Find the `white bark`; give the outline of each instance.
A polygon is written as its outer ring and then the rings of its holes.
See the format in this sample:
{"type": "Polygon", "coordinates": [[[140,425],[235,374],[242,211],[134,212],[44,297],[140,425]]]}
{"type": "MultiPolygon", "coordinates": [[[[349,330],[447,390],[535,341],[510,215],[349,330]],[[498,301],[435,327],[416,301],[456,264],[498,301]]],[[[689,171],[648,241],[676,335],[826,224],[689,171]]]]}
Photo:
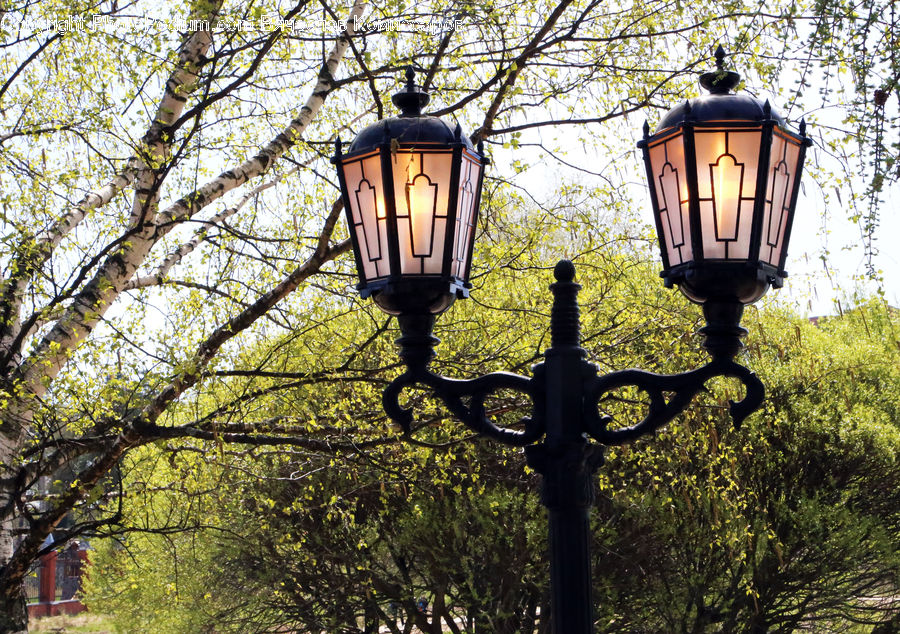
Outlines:
{"type": "MultiPolygon", "coordinates": [[[[208,220],[203,228],[196,231],[190,240],[182,244],[167,255],[162,262],[152,274],[133,279],[126,284],[123,290],[134,290],[161,284],[172,268],[176,265],[185,257],[195,250],[206,238],[210,229],[217,226],[235,214],[251,200],[262,192],[275,186],[282,179],[279,178],[260,185],[241,197],[237,204],[225,209],[208,220]]],[[[285,174],[287,176],[296,172],[298,168],[295,168],[285,174]]]]}
{"type": "MultiPolygon", "coordinates": [[[[182,48],[176,68],[168,80],[157,111],[143,139],[144,146],[128,163],[125,169],[104,186],[86,195],[76,207],[62,217],[34,247],[22,246],[22,252],[31,254],[13,271],[3,298],[8,308],[9,322],[0,339],[0,352],[5,352],[22,343],[20,314],[22,301],[27,286],[34,274],[47,260],[65,236],[78,226],[91,210],[106,204],[119,192],[132,183],[135,187],[131,216],[131,224],[139,222],[154,209],[158,192],[153,191],[156,185],[155,168],[168,151],[172,139],[165,141],[165,127],[174,122],[183,110],[186,96],[196,83],[198,69],[212,42],[209,31],[196,31],[189,37],[182,48]]],[[[23,363],[32,365],[31,372],[25,372],[27,392],[39,396],[46,392],[47,382],[56,376],[67,358],[68,351],[83,339],[96,323],[96,319],[80,327],[78,315],[82,317],[88,312],[96,312],[97,302],[112,302],[115,294],[108,292],[97,298],[91,288],[98,279],[112,282],[107,291],[115,289],[115,276],[108,276],[110,270],[102,271],[103,276],[95,277],[56,324],[57,337],[45,342],[59,351],[52,359],[33,357],[23,363]],[[82,336],[71,338],[71,345],[66,345],[67,337],[59,337],[60,330],[81,331],[82,336]],[[46,379],[34,381],[35,360],[46,372],[46,379]]],[[[138,246],[133,255],[142,262],[152,244],[138,246]]],[[[4,369],[8,376],[22,360],[16,350],[11,365],[4,369]]],[[[120,273],[126,273],[130,267],[116,263],[120,273]]],[[[219,2],[212,10],[218,12],[219,2]]]]}
{"type": "MultiPolygon", "coordinates": [[[[69,353],[85,339],[126,286],[155,243],[178,223],[190,219],[196,212],[249,179],[263,174],[273,162],[298,141],[323,104],[333,85],[333,78],[349,45],[349,36],[353,34],[354,18],[361,17],[366,3],[358,0],[351,9],[346,36],[339,38],[328,57],[311,94],[295,119],[255,156],[234,169],[225,172],[199,189],[195,193],[183,198],[161,213],[159,223],[155,226],[143,225],[130,236],[126,245],[106,260],[95,276],[76,297],[66,312],[24,362],[19,376],[25,389],[33,395],[42,396],[51,382],[66,363],[69,353]]],[[[142,201],[138,191],[135,197],[135,210],[146,210],[147,200],[142,201]]]]}
{"type": "MultiPolygon", "coordinates": [[[[0,449],[0,478],[12,478],[16,473],[23,428],[30,426],[33,414],[28,403],[12,403],[0,412],[0,449]],[[14,429],[14,433],[8,433],[14,429]]],[[[9,563],[13,556],[18,539],[14,532],[16,528],[16,510],[13,497],[16,493],[16,486],[0,486],[0,567],[9,563]]],[[[8,608],[13,613],[21,606],[15,605],[8,608]]],[[[14,614],[9,614],[9,618],[14,620],[14,614]]],[[[4,620],[0,614],[0,623],[4,620]]]]}
{"type": "MultiPolygon", "coordinates": [[[[10,277],[0,288],[8,284],[12,286],[7,292],[0,292],[4,302],[9,305],[10,323],[0,340],[0,352],[9,351],[20,334],[21,322],[20,316],[24,294],[34,272],[41,268],[66,235],[79,225],[89,212],[108,204],[113,197],[132,183],[136,172],[134,159],[131,159],[123,171],[112,178],[106,185],[85,195],[79,203],[56,222],[56,224],[37,240],[35,246],[20,245],[21,252],[30,254],[19,263],[20,270],[12,272],[10,277]]],[[[22,359],[16,354],[12,360],[12,365],[18,364],[22,359]]]]}
{"type": "Polygon", "coordinates": [[[324,67],[312,92],[298,114],[284,130],[265,146],[254,156],[233,169],[224,172],[187,196],[182,198],[160,213],[161,222],[168,220],[176,223],[190,219],[201,209],[251,179],[264,174],[274,162],[301,139],[307,128],[324,103],[327,94],[331,91],[334,77],[349,44],[349,37],[354,34],[354,25],[365,9],[367,3],[357,0],[351,10],[347,23],[347,36],[339,38],[325,61],[324,67]]]}
{"type": "Polygon", "coordinates": [[[78,226],[90,211],[103,207],[111,201],[114,196],[132,184],[135,176],[136,161],[132,158],[128,162],[123,170],[103,186],[85,195],[79,203],[61,218],[57,222],[38,242],[36,246],[39,253],[49,256],[65,236],[78,226]]]}
{"type": "MultiPolygon", "coordinates": [[[[129,281],[125,286],[124,290],[135,290],[162,284],[172,268],[179,263],[199,246],[208,237],[210,229],[217,226],[235,214],[251,200],[264,191],[273,187],[286,178],[298,172],[302,167],[306,167],[313,163],[316,158],[311,158],[272,180],[256,187],[241,197],[237,204],[231,206],[204,222],[204,227],[196,231],[190,240],[182,244],[167,255],[153,273],[129,281]]],[[[347,129],[369,113],[363,112],[341,127],[341,130],[347,129]]]]}
{"type": "MultiPolygon", "coordinates": [[[[183,110],[186,96],[192,90],[197,79],[197,70],[212,42],[211,34],[207,31],[197,31],[184,43],[177,66],[168,81],[157,111],[143,139],[144,147],[139,149],[138,156],[131,158],[123,170],[102,187],[87,194],[75,207],[65,214],[33,245],[21,245],[20,252],[30,254],[18,264],[18,271],[13,271],[7,283],[13,286],[2,293],[10,309],[11,322],[0,340],[0,351],[8,351],[19,335],[21,306],[25,291],[33,275],[47,260],[62,240],[66,236],[82,222],[89,212],[105,205],[117,194],[134,183],[136,190],[131,215],[132,226],[149,209],[147,195],[154,185],[152,165],[163,160],[170,145],[162,140],[164,128],[174,122],[183,110]]],[[[221,2],[212,11],[217,12],[221,2]]]]}
{"type": "MultiPolygon", "coordinates": [[[[167,81],[163,96],[136,157],[130,161],[128,174],[134,174],[134,190],[130,222],[137,229],[121,250],[108,258],[95,276],[82,290],[32,354],[25,360],[19,374],[27,393],[40,397],[67,361],[69,352],[87,337],[145,258],[160,235],[158,229],[152,226],[159,195],[156,171],[164,161],[171,145],[166,128],[176,121],[184,109],[187,95],[193,90],[197,80],[197,71],[213,41],[210,31],[195,31],[186,41],[179,54],[177,66],[167,81]]],[[[115,180],[90,199],[100,201],[112,197],[124,183],[115,180]]],[[[213,16],[221,6],[220,1],[210,9],[213,16]]],[[[84,215],[72,214],[72,220],[80,222],[84,215]]],[[[56,244],[66,234],[59,232],[56,244]]]]}
{"type": "MultiPolygon", "coordinates": [[[[142,140],[142,147],[137,150],[140,163],[133,202],[130,223],[133,227],[155,220],[156,202],[159,196],[157,177],[158,169],[168,161],[172,141],[168,127],[178,120],[184,109],[187,96],[193,91],[198,77],[197,72],[212,42],[212,34],[207,30],[197,30],[187,39],[182,47],[176,68],[165,85],[165,90],[149,129],[142,140]]],[[[221,7],[221,1],[211,8],[209,17],[213,17],[221,7]]]]}
{"type": "MultiPolygon", "coordinates": [[[[0,513],[0,562],[7,562],[12,555],[14,546],[13,525],[13,513],[0,513]]],[[[5,466],[15,464],[18,447],[14,444],[13,439],[5,434],[0,434],[0,474],[6,476],[11,472],[5,466]]],[[[11,488],[0,487],[0,509],[8,508],[11,502],[10,498],[11,488]]],[[[7,425],[8,416],[4,415],[0,420],[0,424],[7,425]]]]}

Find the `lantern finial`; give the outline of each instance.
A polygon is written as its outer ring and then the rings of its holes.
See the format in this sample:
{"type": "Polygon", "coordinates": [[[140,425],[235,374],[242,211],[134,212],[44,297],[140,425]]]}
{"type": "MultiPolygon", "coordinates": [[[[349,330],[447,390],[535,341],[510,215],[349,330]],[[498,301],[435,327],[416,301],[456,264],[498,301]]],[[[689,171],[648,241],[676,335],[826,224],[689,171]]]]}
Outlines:
{"type": "Polygon", "coordinates": [[[724,64],[725,52],[724,48],[720,45],[718,45],[715,54],[717,70],[724,70],[724,64]]]}
{"type": "Polygon", "coordinates": [[[415,72],[412,65],[406,67],[405,73],[406,83],[404,89],[396,93],[392,97],[392,101],[400,110],[400,117],[415,117],[422,116],[422,110],[428,103],[430,99],[429,93],[414,84],[415,72]]]}
{"type": "Polygon", "coordinates": [[[728,94],[732,92],[741,81],[741,77],[737,72],[724,70],[724,59],[726,54],[723,47],[719,45],[715,52],[717,71],[701,74],[700,81],[701,86],[713,94],[728,94]]]}

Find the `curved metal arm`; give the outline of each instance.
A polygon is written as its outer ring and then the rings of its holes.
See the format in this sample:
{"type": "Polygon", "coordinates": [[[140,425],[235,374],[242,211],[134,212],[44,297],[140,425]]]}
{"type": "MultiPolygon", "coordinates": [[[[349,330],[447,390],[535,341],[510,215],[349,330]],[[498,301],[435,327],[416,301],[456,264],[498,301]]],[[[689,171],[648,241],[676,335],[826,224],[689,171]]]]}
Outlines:
{"type": "Polygon", "coordinates": [[[730,410],[735,426],[739,427],[743,420],[759,407],[764,397],[764,388],[762,383],[752,371],[730,360],[719,359],[693,371],[671,375],[662,375],[634,369],[615,372],[594,378],[587,388],[584,403],[584,420],[587,434],[604,445],[617,445],[625,443],[657,430],[683,411],[708,380],[716,376],[730,376],[740,379],[746,389],[745,397],[739,402],[730,401],[730,410]],[[607,426],[614,419],[607,415],[601,416],[598,410],[600,398],[609,391],[623,386],[633,386],[647,393],[650,397],[649,410],[645,418],[637,425],[611,430],[607,426]],[[663,392],[673,393],[667,402],[663,392]]]}
{"type": "Polygon", "coordinates": [[[764,395],[763,385],[753,372],[732,360],[741,346],[740,338],[745,332],[739,325],[743,304],[729,300],[707,301],[703,306],[708,325],[701,331],[713,360],[699,369],[674,375],[664,375],[633,369],[596,376],[596,367],[584,361],[585,352],[580,346],[580,325],[577,295],[580,285],[574,282],[575,270],[571,262],[562,260],[554,269],[555,283],[551,285],[554,298],[551,314],[551,345],[545,355],[545,362],[535,368],[535,379],[500,371],[470,380],[454,380],[434,374],[427,369],[438,340],[432,333],[436,315],[429,313],[410,313],[397,316],[402,336],[396,340],[408,369],[384,390],[383,399],[384,411],[407,433],[411,431],[412,412],[399,404],[399,395],[405,387],[420,384],[429,387],[464,424],[474,431],[508,445],[525,446],[538,441],[549,427],[551,445],[565,441],[582,444],[585,433],[603,445],[619,445],[655,431],[681,413],[709,379],[716,376],[738,377],[747,389],[741,402],[730,402],[730,410],[736,427],[761,405],[764,395]],[[649,410],[645,418],[636,425],[610,430],[611,417],[599,414],[598,403],[605,393],[623,386],[634,386],[650,395],[649,410]],[[493,391],[510,388],[529,395],[533,403],[533,417],[523,417],[524,432],[496,426],[486,415],[484,401],[493,391]]]}
{"type": "Polygon", "coordinates": [[[401,407],[398,397],[404,388],[417,384],[428,386],[443,401],[450,411],[468,427],[474,431],[510,446],[526,446],[538,440],[544,434],[544,425],[541,416],[523,417],[520,422],[524,425],[524,431],[520,431],[498,427],[486,415],[484,401],[491,393],[501,389],[509,389],[528,394],[535,403],[534,412],[541,412],[539,390],[535,389],[533,379],[507,372],[497,372],[469,380],[456,380],[437,375],[423,368],[411,368],[391,382],[382,395],[383,406],[389,417],[400,426],[406,434],[410,432],[413,418],[411,409],[401,407]],[[468,406],[462,401],[463,397],[470,397],[468,406]]]}

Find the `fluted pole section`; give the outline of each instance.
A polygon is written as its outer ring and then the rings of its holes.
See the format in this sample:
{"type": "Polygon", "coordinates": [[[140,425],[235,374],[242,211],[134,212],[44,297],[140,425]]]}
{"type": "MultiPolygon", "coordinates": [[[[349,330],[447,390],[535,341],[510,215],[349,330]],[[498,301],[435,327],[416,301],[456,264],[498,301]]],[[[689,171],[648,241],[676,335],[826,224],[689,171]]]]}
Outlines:
{"type": "Polygon", "coordinates": [[[555,282],[550,287],[554,297],[551,318],[551,346],[545,353],[545,361],[536,373],[543,381],[546,403],[546,436],[544,442],[527,448],[528,463],[543,476],[542,501],[548,512],[549,528],[548,541],[551,569],[551,618],[554,634],[588,634],[593,631],[592,586],[590,563],[590,549],[589,510],[594,501],[593,474],[602,461],[601,448],[587,443],[584,436],[583,409],[585,379],[592,375],[592,366],[584,360],[585,352],[580,346],[580,326],[577,294],[581,287],[575,281],[575,267],[570,261],[562,260],[554,269],[555,282]]]}

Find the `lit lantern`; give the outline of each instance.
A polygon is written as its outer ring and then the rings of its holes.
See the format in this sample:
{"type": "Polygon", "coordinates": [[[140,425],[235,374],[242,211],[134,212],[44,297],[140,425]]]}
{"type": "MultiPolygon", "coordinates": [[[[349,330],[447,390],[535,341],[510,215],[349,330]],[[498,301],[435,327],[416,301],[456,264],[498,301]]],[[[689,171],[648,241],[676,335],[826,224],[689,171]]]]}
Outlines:
{"type": "Polygon", "coordinates": [[[673,108],[661,119],[653,136],[645,123],[644,138],[639,144],[643,151],[663,263],[662,275],[668,287],[676,284],[689,299],[698,303],[735,301],[745,305],[758,300],[770,286],[781,287],[786,274],[784,267],[806,147],[812,144],[805,134],[805,125],[802,121],[798,135],[786,129],[784,121],[768,104],[745,94],[733,93],[741,78],[736,72],[723,70],[724,51],[720,46],[716,52],[718,71],[702,74],[700,83],[709,93],[673,108]]]}
{"type": "Polygon", "coordinates": [[[423,115],[420,110],[428,103],[429,95],[414,85],[414,75],[411,68],[406,71],[407,87],[393,96],[392,101],[401,111],[399,117],[382,120],[364,129],[343,154],[339,139],[332,163],[336,164],[359,277],[358,289],[363,297],[371,296],[382,309],[391,314],[439,314],[457,298],[468,296],[470,267],[484,168],[487,162],[480,144],[477,152],[458,126],[452,128],[439,118],[423,115]]]}

